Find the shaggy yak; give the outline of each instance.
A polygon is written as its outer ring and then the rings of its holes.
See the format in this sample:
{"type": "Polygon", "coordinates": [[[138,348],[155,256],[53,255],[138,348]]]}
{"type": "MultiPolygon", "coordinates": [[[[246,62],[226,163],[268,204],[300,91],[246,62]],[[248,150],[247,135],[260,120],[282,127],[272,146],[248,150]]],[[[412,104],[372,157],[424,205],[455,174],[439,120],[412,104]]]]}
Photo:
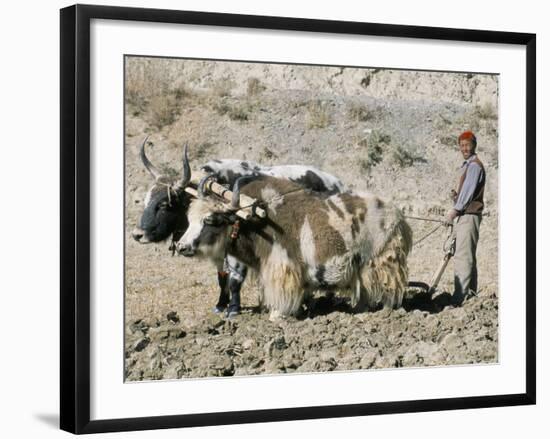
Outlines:
{"type": "Polygon", "coordinates": [[[347,192],[328,196],[311,192],[290,181],[268,177],[261,177],[248,183],[238,179],[233,188],[233,200],[230,205],[212,196],[193,200],[188,212],[189,227],[177,244],[177,251],[185,256],[198,255],[209,258],[218,263],[227,254],[237,257],[256,273],[262,288],[261,302],[270,312],[270,320],[297,314],[305,300],[316,290],[338,290],[350,294],[353,307],[372,306],[380,303],[390,307],[400,306],[407,283],[407,257],[412,245],[412,231],[397,208],[374,195],[347,192]],[[240,192],[260,201],[260,206],[267,210],[267,218],[252,217],[248,220],[242,220],[234,214],[239,208],[240,192]]]}
{"type": "MultiPolygon", "coordinates": [[[[188,226],[187,211],[192,197],[184,190],[192,177],[186,150],[184,154],[182,178],[177,179],[164,174],[150,162],[144,149],[148,138],[144,138],[140,148],[140,157],[143,164],[154,180],[144,199],[144,209],[132,236],[136,241],[143,244],[161,242],[171,238],[173,246],[185,232],[188,226]]],[[[327,173],[310,166],[290,165],[267,167],[251,161],[226,159],[209,161],[201,168],[219,183],[232,186],[238,178],[245,176],[270,175],[291,180],[303,187],[321,192],[334,193],[343,191],[343,185],[339,179],[327,173]]],[[[220,291],[219,299],[214,309],[215,313],[225,312],[230,317],[240,312],[240,290],[247,274],[247,266],[229,254],[225,259],[218,261],[217,266],[220,291]]]]}

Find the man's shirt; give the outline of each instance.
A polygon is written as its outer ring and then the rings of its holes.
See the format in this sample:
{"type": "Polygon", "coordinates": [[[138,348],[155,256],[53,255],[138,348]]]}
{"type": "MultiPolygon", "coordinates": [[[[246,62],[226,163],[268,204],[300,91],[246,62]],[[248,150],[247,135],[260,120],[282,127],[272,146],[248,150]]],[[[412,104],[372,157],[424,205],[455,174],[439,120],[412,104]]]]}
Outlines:
{"type": "Polygon", "coordinates": [[[459,194],[453,208],[459,212],[463,212],[472,200],[476,189],[483,181],[484,177],[484,173],[482,168],[478,163],[474,161],[477,156],[478,155],[474,154],[465,160],[461,168],[466,174],[459,194]]]}

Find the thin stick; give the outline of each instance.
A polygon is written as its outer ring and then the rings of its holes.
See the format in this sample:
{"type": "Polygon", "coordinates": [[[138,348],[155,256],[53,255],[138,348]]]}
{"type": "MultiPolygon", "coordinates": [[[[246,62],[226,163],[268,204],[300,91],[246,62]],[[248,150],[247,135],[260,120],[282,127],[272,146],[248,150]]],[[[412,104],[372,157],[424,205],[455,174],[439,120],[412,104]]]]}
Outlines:
{"type": "Polygon", "coordinates": [[[410,219],[426,221],[431,222],[445,223],[445,221],[437,219],[426,218],[424,217],[419,217],[404,215],[404,217],[410,219]]]}

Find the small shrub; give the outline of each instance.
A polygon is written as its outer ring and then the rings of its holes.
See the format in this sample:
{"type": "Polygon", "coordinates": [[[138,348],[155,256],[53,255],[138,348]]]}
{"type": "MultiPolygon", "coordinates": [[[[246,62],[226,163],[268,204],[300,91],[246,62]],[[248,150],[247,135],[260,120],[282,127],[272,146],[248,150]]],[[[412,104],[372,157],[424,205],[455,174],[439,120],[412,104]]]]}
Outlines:
{"type": "Polygon", "coordinates": [[[227,115],[231,120],[242,121],[248,121],[248,111],[246,107],[239,105],[232,105],[226,102],[222,102],[214,106],[215,111],[220,115],[227,115]]]}
{"type": "Polygon", "coordinates": [[[313,151],[313,147],[310,145],[305,145],[301,147],[301,149],[302,153],[307,154],[311,154],[313,151]]]}
{"type": "Polygon", "coordinates": [[[126,103],[144,110],[149,101],[156,96],[165,96],[172,93],[178,100],[190,94],[185,88],[181,81],[178,63],[173,60],[153,59],[138,57],[127,57],[125,60],[125,93],[126,103]]]}
{"type": "Polygon", "coordinates": [[[307,125],[309,129],[318,128],[323,128],[327,127],[330,123],[330,115],[325,105],[320,101],[312,101],[308,106],[308,120],[307,125]]]}
{"type": "Polygon", "coordinates": [[[371,80],[371,75],[370,73],[366,73],[364,77],[361,79],[360,84],[363,88],[367,88],[370,84],[371,80]]]}
{"type": "Polygon", "coordinates": [[[367,153],[368,161],[371,166],[375,166],[381,162],[383,158],[383,151],[380,145],[374,145],[370,147],[369,148],[367,153]]]}
{"type": "Polygon", "coordinates": [[[483,103],[485,104],[475,106],[474,115],[475,117],[476,115],[479,119],[486,120],[493,120],[497,119],[497,114],[496,110],[491,103],[487,102],[483,103]]]}
{"type": "Polygon", "coordinates": [[[458,136],[446,135],[439,135],[438,137],[438,141],[442,144],[448,146],[457,146],[458,144],[458,136]]]}
{"type": "Polygon", "coordinates": [[[391,142],[391,136],[387,134],[383,133],[379,131],[374,131],[370,134],[369,139],[369,141],[373,144],[385,144],[389,145],[391,142]]]}
{"type": "Polygon", "coordinates": [[[174,122],[180,111],[177,98],[173,95],[160,96],[155,96],[151,98],[147,106],[148,108],[148,119],[151,124],[158,129],[162,129],[164,126],[172,124],[174,122]]]}
{"type": "Polygon", "coordinates": [[[198,159],[206,157],[208,155],[209,151],[214,145],[214,143],[208,142],[202,142],[198,144],[197,145],[195,149],[194,147],[194,159],[198,159]]]}
{"type": "Polygon", "coordinates": [[[222,78],[222,79],[217,80],[214,84],[212,88],[212,92],[215,96],[220,97],[225,97],[230,96],[231,92],[231,91],[234,87],[234,82],[226,78],[222,78]]]}
{"type": "Polygon", "coordinates": [[[427,162],[425,158],[419,155],[416,155],[412,152],[400,146],[396,146],[392,153],[392,157],[395,163],[396,163],[401,167],[407,167],[411,166],[416,162],[420,162],[425,163],[427,162]]]}
{"type": "Polygon", "coordinates": [[[359,161],[359,165],[362,171],[367,172],[371,169],[371,164],[369,160],[367,159],[360,159],[359,161]]]}
{"type": "Polygon", "coordinates": [[[247,121],[248,119],[248,114],[245,108],[238,106],[236,106],[231,109],[228,113],[229,118],[232,120],[241,121],[247,121]]]}
{"type": "Polygon", "coordinates": [[[367,150],[367,159],[360,159],[360,165],[363,170],[368,170],[380,163],[383,159],[384,153],[384,149],[388,147],[391,141],[391,137],[384,133],[377,131],[373,131],[368,137],[361,139],[358,143],[358,145],[367,150]]]}
{"type": "Polygon", "coordinates": [[[365,105],[359,104],[352,104],[348,109],[348,116],[353,120],[361,122],[371,120],[374,116],[372,111],[368,109],[365,105]]]}
{"type": "Polygon", "coordinates": [[[266,158],[267,159],[273,159],[278,157],[274,152],[267,147],[264,147],[264,149],[262,152],[262,156],[266,158]]]}
{"type": "Polygon", "coordinates": [[[263,92],[266,88],[260,81],[258,78],[252,77],[247,80],[247,95],[250,96],[255,96],[263,92]]]}
{"type": "Polygon", "coordinates": [[[298,110],[302,108],[303,107],[307,106],[308,102],[303,100],[298,100],[294,101],[291,101],[290,104],[291,108],[298,110]]]}
{"type": "Polygon", "coordinates": [[[176,99],[178,99],[178,100],[191,97],[194,94],[184,86],[179,86],[173,90],[173,93],[176,99]]]}
{"type": "Polygon", "coordinates": [[[471,109],[458,120],[458,123],[460,127],[460,131],[466,130],[470,130],[476,133],[483,128],[488,132],[490,132],[494,129],[496,131],[495,123],[498,118],[497,110],[491,103],[487,102],[481,105],[477,105],[471,109]]]}

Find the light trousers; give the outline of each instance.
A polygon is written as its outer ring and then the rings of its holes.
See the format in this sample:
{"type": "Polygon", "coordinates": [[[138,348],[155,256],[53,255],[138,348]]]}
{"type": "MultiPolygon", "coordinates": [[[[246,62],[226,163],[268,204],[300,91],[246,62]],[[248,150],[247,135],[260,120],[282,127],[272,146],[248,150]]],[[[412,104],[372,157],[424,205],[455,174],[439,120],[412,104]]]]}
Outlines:
{"type": "Polygon", "coordinates": [[[464,300],[471,290],[477,294],[478,283],[478,279],[476,253],[477,245],[479,238],[479,231],[481,220],[481,215],[466,214],[457,218],[455,225],[456,248],[454,258],[454,282],[455,288],[453,296],[454,301],[460,303],[464,300]]]}

